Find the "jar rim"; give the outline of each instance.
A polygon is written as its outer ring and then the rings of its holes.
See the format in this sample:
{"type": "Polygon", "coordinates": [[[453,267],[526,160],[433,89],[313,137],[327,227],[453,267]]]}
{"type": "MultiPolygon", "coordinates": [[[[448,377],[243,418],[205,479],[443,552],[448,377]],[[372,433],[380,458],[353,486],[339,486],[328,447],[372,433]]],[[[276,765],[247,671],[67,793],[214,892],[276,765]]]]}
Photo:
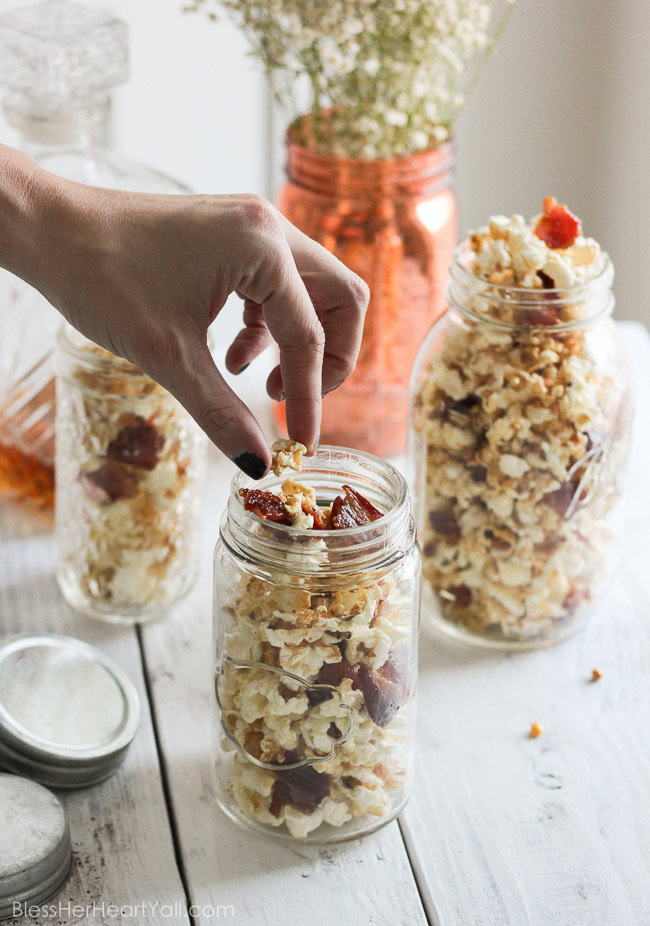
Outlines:
{"type": "Polygon", "coordinates": [[[471,253],[469,239],[465,238],[454,250],[450,271],[453,278],[478,292],[489,290],[492,301],[515,302],[505,294],[521,295],[521,301],[529,301],[532,296],[538,301],[543,297],[545,302],[556,294],[563,301],[580,301],[584,295],[599,292],[604,288],[611,286],[614,275],[614,266],[607,252],[601,252],[602,267],[594,277],[584,283],[571,287],[533,288],[494,283],[477,276],[466,265],[466,259],[471,253]]]}
{"type": "Polygon", "coordinates": [[[470,264],[474,256],[467,237],[455,249],[450,267],[450,278],[446,288],[447,301],[466,317],[500,328],[538,328],[557,331],[580,327],[612,312],[614,307],[614,299],[611,290],[614,274],[614,266],[608,254],[601,251],[600,260],[601,266],[596,275],[586,282],[570,287],[534,288],[495,283],[481,278],[473,273],[470,264]],[[466,303],[467,296],[484,301],[486,305],[520,309],[524,315],[524,319],[513,321],[493,317],[487,312],[483,314],[472,310],[466,303]],[[541,309],[557,311],[559,318],[552,324],[536,324],[532,316],[541,309]],[[559,316],[562,310],[591,303],[593,311],[588,311],[582,317],[565,319],[559,316]],[[526,311],[531,312],[531,319],[526,320],[526,311]]]}
{"type": "Polygon", "coordinates": [[[240,472],[233,477],[221,531],[222,540],[238,549],[241,554],[287,572],[311,573],[330,569],[334,572],[358,572],[360,567],[369,568],[384,562],[411,545],[412,520],[409,490],[405,477],[390,463],[369,453],[331,445],[322,445],[314,456],[305,458],[306,468],[299,472],[288,471],[278,476],[271,473],[258,482],[240,472]],[[365,487],[374,486],[372,503],[391,505],[380,518],[366,524],[339,530],[317,530],[302,528],[261,519],[245,509],[239,490],[243,488],[271,489],[289,478],[312,484],[317,478],[330,480],[341,476],[341,482],[356,486],[363,493],[365,487]],[[318,546],[315,552],[304,547],[307,540],[318,546]],[[322,561],[325,553],[328,561],[322,561]]]}
{"type": "MultiPolygon", "coordinates": [[[[364,451],[332,445],[322,445],[315,456],[305,458],[308,460],[317,459],[321,452],[351,453],[369,463],[378,462],[395,481],[399,487],[399,496],[395,505],[380,518],[370,523],[375,528],[385,526],[405,510],[410,510],[410,498],[407,481],[400,471],[387,461],[364,451]]],[[[280,535],[285,534],[318,539],[332,536],[332,531],[301,528],[276,522],[264,521],[264,525],[278,531],[280,535]]],[[[236,473],[231,482],[230,496],[241,510],[245,511],[244,504],[238,489],[245,488],[253,488],[265,483],[265,480],[253,480],[240,471],[236,473]]],[[[348,538],[361,535],[368,530],[369,524],[338,530],[337,535],[345,534],[348,538]]],[[[295,472],[289,470],[279,476],[273,478],[281,481],[287,478],[300,479],[304,474],[308,476],[309,470],[295,472]]]]}

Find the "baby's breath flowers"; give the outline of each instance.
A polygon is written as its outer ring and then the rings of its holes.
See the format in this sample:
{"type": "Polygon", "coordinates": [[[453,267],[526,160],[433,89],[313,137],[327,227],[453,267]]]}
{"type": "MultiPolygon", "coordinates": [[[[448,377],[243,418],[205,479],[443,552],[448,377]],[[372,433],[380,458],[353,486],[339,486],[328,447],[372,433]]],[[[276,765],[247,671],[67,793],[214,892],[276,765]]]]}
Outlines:
{"type": "MultiPolygon", "coordinates": [[[[299,139],[327,153],[368,159],[397,157],[432,148],[446,139],[464,100],[464,93],[492,45],[515,0],[194,0],[189,9],[202,9],[213,19],[219,6],[229,13],[252,41],[254,55],[261,60],[275,96],[296,115],[302,112],[295,102],[295,91],[305,79],[310,86],[312,102],[308,136],[299,139]]],[[[295,134],[306,125],[300,119],[294,125],[295,134]]]]}

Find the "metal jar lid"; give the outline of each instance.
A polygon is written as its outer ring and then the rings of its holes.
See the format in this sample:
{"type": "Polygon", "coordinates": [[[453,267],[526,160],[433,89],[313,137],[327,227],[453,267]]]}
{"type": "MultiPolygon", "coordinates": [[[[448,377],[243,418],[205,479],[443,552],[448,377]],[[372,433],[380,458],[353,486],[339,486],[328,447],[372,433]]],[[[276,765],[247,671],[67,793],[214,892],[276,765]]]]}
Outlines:
{"type": "Polygon", "coordinates": [[[54,787],[73,788],[95,784],[110,776],[122,761],[137,729],[140,712],[139,698],[133,684],[120,668],[100,650],[75,638],[52,634],[12,637],[0,642],[0,767],[54,787]]]}
{"type": "Polygon", "coordinates": [[[69,831],[63,806],[55,795],[40,785],[21,777],[0,773],[0,806],[2,810],[2,825],[0,829],[0,919],[14,916],[15,903],[22,907],[43,904],[56,894],[68,878],[72,863],[72,851],[69,831]]]}

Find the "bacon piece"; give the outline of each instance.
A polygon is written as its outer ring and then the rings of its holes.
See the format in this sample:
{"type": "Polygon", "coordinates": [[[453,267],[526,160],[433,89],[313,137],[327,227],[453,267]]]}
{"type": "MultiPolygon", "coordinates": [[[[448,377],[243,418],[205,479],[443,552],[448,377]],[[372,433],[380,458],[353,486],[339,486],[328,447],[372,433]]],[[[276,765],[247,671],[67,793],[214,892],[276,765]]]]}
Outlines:
{"type": "Polygon", "coordinates": [[[405,650],[390,655],[387,661],[377,672],[373,672],[364,662],[356,667],[359,685],[364,697],[366,707],[371,718],[378,726],[383,727],[388,725],[405,700],[407,691],[406,679],[407,667],[405,650]]]}
{"type": "Polygon", "coordinates": [[[332,529],[344,529],[363,525],[374,521],[382,517],[383,513],[376,508],[361,494],[347,485],[342,485],[346,496],[337,496],[332,505],[330,523],[332,529]]]}
{"type": "MultiPolygon", "coordinates": [[[[351,679],[353,689],[361,690],[370,717],[379,726],[383,727],[387,725],[404,702],[407,694],[408,655],[406,649],[401,648],[391,654],[379,670],[375,673],[364,663],[353,665],[344,659],[336,663],[323,663],[313,683],[327,684],[338,687],[345,678],[351,679]]],[[[332,697],[330,692],[311,689],[307,693],[311,707],[332,697]]]]}
{"type": "Polygon", "coordinates": [[[466,608],[470,606],[472,599],[472,593],[470,588],[464,584],[459,585],[450,585],[447,590],[454,598],[454,606],[461,608],[466,608]]]}
{"type": "Polygon", "coordinates": [[[437,509],[429,512],[429,521],[434,531],[439,534],[450,542],[457,543],[460,538],[460,528],[452,510],[448,509],[437,509]]]}
{"type": "Polygon", "coordinates": [[[291,524],[291,515],[287,512],[284,504],[281,498],[272,492],[254,489],[240,489],[239,493],[244,501],[245,510],[250,511],[258,516],[261,520],[268,520],[272,522],[286,524],[291,524]]]}
{"type": "Polygon", "coordinates": [[[319,510],[311,505],[307,501],[303,501],[301,506],[304,513],[313,517],[313,530],[322,530],[326,529],[326,525],[319,510]]]}
{"type": "Polygon", "coordinates": [[[556,249],[565,249],[571,246],[581,232],[581,224],[579,219],[575,216],[563,205],[558,204],[554,197],[548,196],[544,201],[542,218],[540,218],[534,231],[535,235],[546,243],[549,248],[556,249]]]}
{"type": "MultiPolygon", "coordinates": [[[[284,806],[290,805],[302,813],[309,814],[313,813],[328,794],[330,790],[330,776],[324,773],[318,772],[311,764],[295,769],[279,770],[275,772],[276,778],[273,787],[269,811],[277,818],[284,806]]],[[[284,760],[287,764],[297,761],[295,753],[287,753],[284,760]]]]}
{"type": "MultiPolygon", "coordinates": [[[[324,663],[321,667],[314,680],[314,684],[327,684],[336,687],[340,685],[343,679],[347,678],[351,679],[354,689],[359,687],[357,674],[357,667],[353,666],[345,659],[341,659],[338,663],[324,663]]],[[[312,689],[307,691],[307,695],[310,705],[314,705],[330,699],[331,697],[331,692],[320,689],[312,689]]]]}
{"type": "Polygon", "coordinates": [[[154,425],[139,416],[133,416],[134,422],[123,427],[109,444],[106,451],[106,457],[110,460],[117,462],[126,463],[150,470],[154,469],[158,462],[160,452],[164,446],[165,438],[157,430],[154,425]]]}
{"type": "Polygon", "coordinates": [[[78,479],[88,497],[99,503],[111,503],[122,499],[134,497],[138,491],[138,476],[133,470],[112,461],[108,461],[94,471],[90,472],[82,470],[79,472],[78,479]]]}

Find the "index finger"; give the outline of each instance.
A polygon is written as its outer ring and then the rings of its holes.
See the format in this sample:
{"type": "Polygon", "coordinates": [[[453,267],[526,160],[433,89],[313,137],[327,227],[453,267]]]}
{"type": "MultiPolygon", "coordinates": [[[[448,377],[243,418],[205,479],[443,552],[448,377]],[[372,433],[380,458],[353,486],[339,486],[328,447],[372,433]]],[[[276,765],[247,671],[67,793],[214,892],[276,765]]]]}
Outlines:
{"type": "MultiPolygon", "coordinates": [[[[286,403],[287,428],[289,437],[304,443],[310,453],[317,451],[322,413],[322,373],[325,339],[323,330],[302,280],[294,266],[286,282],[286,286],[279,289],[264,301],[264,316],[269,330],[280,350],[280,369],[286,403]]],[[[271,395],[272,385],[277,378],[274,370],[269,377],[267,388],[271,395]]]]}
{"type": "Polygon", "coordinates": [[[299,274],[287,241],[277,220],[269,221],[270,229],[256,239],[256,253],[258,261],[240,281],[237,290],[245,298],[262,306],[266,326],[280,349],[280,368],[272,372],[267,383],[269,394],[279,399],[282,390],[286,399],[288,436],[306,445],[310,454],[316,451],[319,439],[322,405],[322,372],[325,338],[324,332],[305,286],[299,274]],[[280,372],[283,386],[279,387],[280,372]],[[274,381],[279,388],[273,390],[274,381]]]}

